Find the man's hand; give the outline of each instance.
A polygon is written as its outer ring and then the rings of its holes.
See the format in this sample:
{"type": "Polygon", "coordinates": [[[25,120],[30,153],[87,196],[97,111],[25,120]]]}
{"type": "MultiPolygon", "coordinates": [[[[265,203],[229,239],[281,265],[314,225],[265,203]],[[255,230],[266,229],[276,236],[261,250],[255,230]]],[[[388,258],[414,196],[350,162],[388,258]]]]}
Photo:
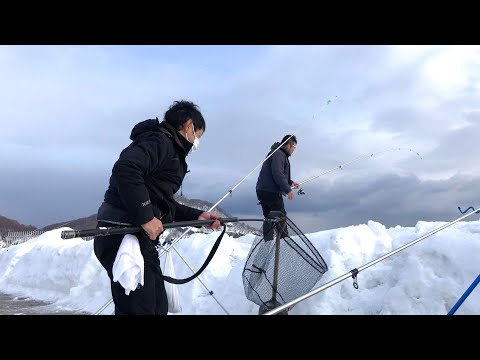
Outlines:
{"type": "Polygon", "coordinates": [[[294,195],[293,191],[291,191],[286,195],[288,195],[288,199],[291,200],[293,200],[294,196],[294,195]]]}
{"type": "Polygon", "coordinates": [[[299,187],[299,184],[297,182],[293,181],[292,180],[292,184],[291,187],[295,189],[299,187]]]}
{"type": "Polygon", "coordinates": [[[214,214],[210,212],[203,212],[198,218],[198,220],[216,220],[210,225],[204,225],[205,228],[212,229],[218,229],[221,225],[220,220],[219,222],[220,216],[215,214],[214,214]]]}
{"type": "Polygon", "coordinates": [[[142,227],[148,235],[151,240],[156,240],[159,235],[164,231],[163,225],[161,221],[155,217],[153,219],[146,223],[142,225],[142,227]]]}

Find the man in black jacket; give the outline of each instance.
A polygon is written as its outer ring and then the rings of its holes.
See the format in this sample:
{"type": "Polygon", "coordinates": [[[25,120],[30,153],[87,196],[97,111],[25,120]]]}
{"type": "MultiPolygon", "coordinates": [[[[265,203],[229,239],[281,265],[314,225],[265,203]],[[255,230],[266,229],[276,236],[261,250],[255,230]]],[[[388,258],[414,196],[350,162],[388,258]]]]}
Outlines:
{"type": "MultiPolygon", "coordinates": [[[[289,200],[293,200],[294,196],[292,189],[298,187],[298,183],[291,180],[289,157],[293,154],[297,146],[297,138],[293,135],[286,135],[281,142],[277,142],[272,145],[267,157],[274,151],[276,152],[266,160],[263,164],[257,181],[256,188],[257,197],[262,208],[265,219],[271,211],[280,211],[286,216],[283,196],[287,196],[289,200]],[[281,148],[275,151],[282,143],[281,148]]],[[[274,233],[271,231],[271,223],[264,222],[263,230],[265,240],[272,239],[274,233]]],[[[287,230],[285,226],[285,234],[287,234],[287,230]]]]}
{"type": "Polygon", "coordinates": [[[204,227],[216,229],[220,227],[219,216],[177,203],[173,196],[180,188],[188,168],[186,161],[187,155],[197,148],[206,127],[205,121],[196,104],[183,100],[174,102],[165,113],[164,120],[160,123],[158,118],[145,120],[135,125],[130,136],[132,143],[123,150],[113,167],[108,188],[97,214],[97,228],[117,226],[141,226],[146,233],[136,234],[144,261],[144,285],[138,287],[127,295],[121,284],[113,281],[113,265],[124,235],[99,236],[94,239],[94,253],[106,271],[111,281],[112,298],[115,303],[115,315],[137,315],[141,314],[166,315],[168,311],[168,302],[156,247],[159,243],[158,236],[164,232],[163,224],[175,221],[202,220],[214,220],[212,224],[204,227]]]}
{"type": "MultiPolygon", "coordinates": [[[[271,211],[281,211],[286,217],[286,212],[284,204],[283,196],[287,196],[289,200],[293,200],[294,196],[292,188],[297,188],[299,184],[291,180],[289,157],[293,154],[297,146],[297,138],[293,135],[286,135],[281,142],[277,142],[272,145],[267,157],[272,154],[263,164],[257,181],[256,188],[257,197],[262,208],[264,218],[267,218],[271,211]],[[279,148],[282,143],[283,145],[279,148]]],[[[273,240],[273,227],[272,223],[264,222],[263,227],[263,231],[264,241],[273,240]]],[[[272,300],[260,306],[258,313],[260,315],[278,306],[277,302],[272,300]]],[[[289,233],[285,222],[282,222],[280,236],[284,237],[289,233]]],[[[278,314],[288,315],[288,309],[278,314]]]]}

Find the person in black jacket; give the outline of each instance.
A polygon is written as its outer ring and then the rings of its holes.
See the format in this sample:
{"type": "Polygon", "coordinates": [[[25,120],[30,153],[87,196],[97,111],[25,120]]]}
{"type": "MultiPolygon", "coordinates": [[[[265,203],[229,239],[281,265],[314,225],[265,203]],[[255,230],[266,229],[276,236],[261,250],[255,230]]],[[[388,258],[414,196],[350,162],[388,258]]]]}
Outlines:
{"type": "MultiPolygon", "coordinates": [[[[297,146],[297,138],[293,135],[285,135],[281,142],[276,142],[271,146],[271,150],[267,155],[268,159],[263,164],[257,180],[256,189],[257,197],[262,208],[264,218],[267,218],[271,211],[281,211],[286,217],[286,213],[283,196],[287,196],[289,200],[294,200],[294,194],[291,188],[296,188],[300,185],[291,179],[289,158],[293,153],[297,146]],[[279,148],[282,143],[283,145],[279,148]]],[[[273,240],[273,224],[268,222],[263,222],[263,235],[265,241],[273,240]]],[[[273,300],[260,306],[258,312],[259,315],[263,314],[279,305],[273,300]]],[[[281,222],[280,237],[288,236],[288,230],[285,222],[281,222]]],[[[279,313],[279,315],[288,315],[289,308],[279,313]]]]}
{"type": "Polygon", "coordinates": [[[114,282],[112,270],[115,259],[124,235],[99,236],[94,238],[94,252],[99,261],[106,270],[111,282],[111,289],[116,315],[138,315],[143,314],[166,315],[168,311],[168,301],[160,266],[160,261],[156,247],[159,243],[158,236],[164,232],[163,224],[176,221],[201,220],[215,220],[207,228],[218,229],[220,225],[219,216],[210,212],[206,212],[180,204],[174,200],[174,195],[180,188],[188,168],[186,161],[187,155],[198,148],[199,141],[206,128],[206,123],[197,105],[191,102],[183,100],[174,102],[165,113],[163,122],[159,122],[158,118],[142,121],[133,127],[130,137],[132,141],[120,154],[112,169],[109,185],[97,214],[97,228],[117,226],[142,226],[144,233],[135,234],[138,239],[141,253],[144,259],[144,285],[138,287],[127,295],[125,290],[119,282],[114,282]]]}
{"type": "MultiPolygon", "coordinates": [[[[285,216],[286,213],[283,196],[287,196],[289,200],[294,200],[294,193],[291,189],[298,187],[298,183],[291,180],[289,157],[293,154],[297,146],[297,138],[293,135],[286,135],[281,142],[276,142],[272,145],[267,157],[273,152],[275,153],[267,159],[263,164],[257,181],[256,188],[257,197],[262,208],[264,218],[268,217],[270,211],[281,211],[285,216]],[[276,152],[275,150],[282,144],[283,144],[276,152]]],[[[271,223],[264,222],[263,228],[264,238],[268,240],[273,238],[273,233],[271,230],[271,223]]],[[[284,236],[288,233],[285,225],[284,232],[284,236]]]]}

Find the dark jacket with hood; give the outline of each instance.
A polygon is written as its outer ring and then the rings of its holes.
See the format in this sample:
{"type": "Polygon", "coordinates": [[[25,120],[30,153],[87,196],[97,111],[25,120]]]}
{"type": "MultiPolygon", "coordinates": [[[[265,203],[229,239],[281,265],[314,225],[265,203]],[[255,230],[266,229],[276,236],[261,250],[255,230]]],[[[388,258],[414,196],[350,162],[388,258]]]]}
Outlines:
{"type": "MultiPolygon", "coordinates": [[[[283,146],[279,149],[263,163],[256,185],[256,190],[282,194],[283,195],[288,194],[291,190],[292,181],[290,174],[290,168],[289,155],[286,149],[283,146]]],[[[267,154],[267,158],[281,143],[277,142],[271,146],[271,151],[267,154]]]]}
{"type": "Polygon", "coordinates": [[[153,219],[153,217],[164,218],[165,222],[188,220],[196,220],[202,211],[179,204],[174,200],[173,196],[180,188],[188,168],[185,158],[192,145],[170,125],[164,121],[160,124],[158,119],[149,119],[135,125],[130,136],[132,143],[122,151],[117,161],[113,167],[108,189],[105,194],[104,201],[126,212],[127,222],[137,226],[144,224],[153,219]]]}
{"type": "MultiPolygon", "coordinates": [[[[141,226],[156,217],[164,222],[196,220],[203,211],[180,204],[175,201],[173,196],[180,188],[188,168],[185,158],[192,145],[169,124],[164,121],[160,124],[158,119],[148,119],[137,124],[133,129],[130,136],[132,143],[121,152],[119,158],[113,166],[108,188],[105,193],[104,200],[97,213],[98,226],[111,226],[116,223],[125,223],[134,226],[141,226]]],[[[120,243],[114,236],[108,236],[96,241],[95,251],[101,262],[103,257],[108,257],[108,269],[112,264],[120,243]]],[[[152,247],[159,242],[148,240],[145,245],[141,243],[141,248],[145,246],[152,247]]]]}

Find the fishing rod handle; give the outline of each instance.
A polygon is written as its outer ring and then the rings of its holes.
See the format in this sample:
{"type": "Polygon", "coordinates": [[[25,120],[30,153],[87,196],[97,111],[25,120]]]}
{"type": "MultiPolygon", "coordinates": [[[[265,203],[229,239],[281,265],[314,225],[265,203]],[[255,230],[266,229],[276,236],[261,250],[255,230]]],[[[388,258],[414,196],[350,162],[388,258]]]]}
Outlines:
{"type": "MultiPolygon", "coordinates": [[[[62,231],[61,236],[62,239],[69,239],[82,237],[95,236],[106,236],[110,235],[121,234],[136,233],[144,231],[142,227],[129,227],[125,228],[117,227],[113,227],[111,228],[88,229],[86,230],[68,230],[62,231]]],[[[199,226],[208,225],[214,222],[216,220],[196,220],[194,221],[184,221],[168,223],[164,223],[162,227],[165,229],[182,227],[199,226]]],[[[220,218],[219,220],[221,224],[235,222],[239,221],[237,217],[231,217],[229,218],[220,218]]]]}
{"type": "Polygon", "coordinates": [[[84,237],[95,236],[103,236],[119,234],[133,233],[137,233],[143,231],[143,227],[136,227],[122,228],[115,227],[111,228],[101,228],[97,229],[77,230],[66,230],[61,232],[61,239],[68,239],[84,237]]]}

